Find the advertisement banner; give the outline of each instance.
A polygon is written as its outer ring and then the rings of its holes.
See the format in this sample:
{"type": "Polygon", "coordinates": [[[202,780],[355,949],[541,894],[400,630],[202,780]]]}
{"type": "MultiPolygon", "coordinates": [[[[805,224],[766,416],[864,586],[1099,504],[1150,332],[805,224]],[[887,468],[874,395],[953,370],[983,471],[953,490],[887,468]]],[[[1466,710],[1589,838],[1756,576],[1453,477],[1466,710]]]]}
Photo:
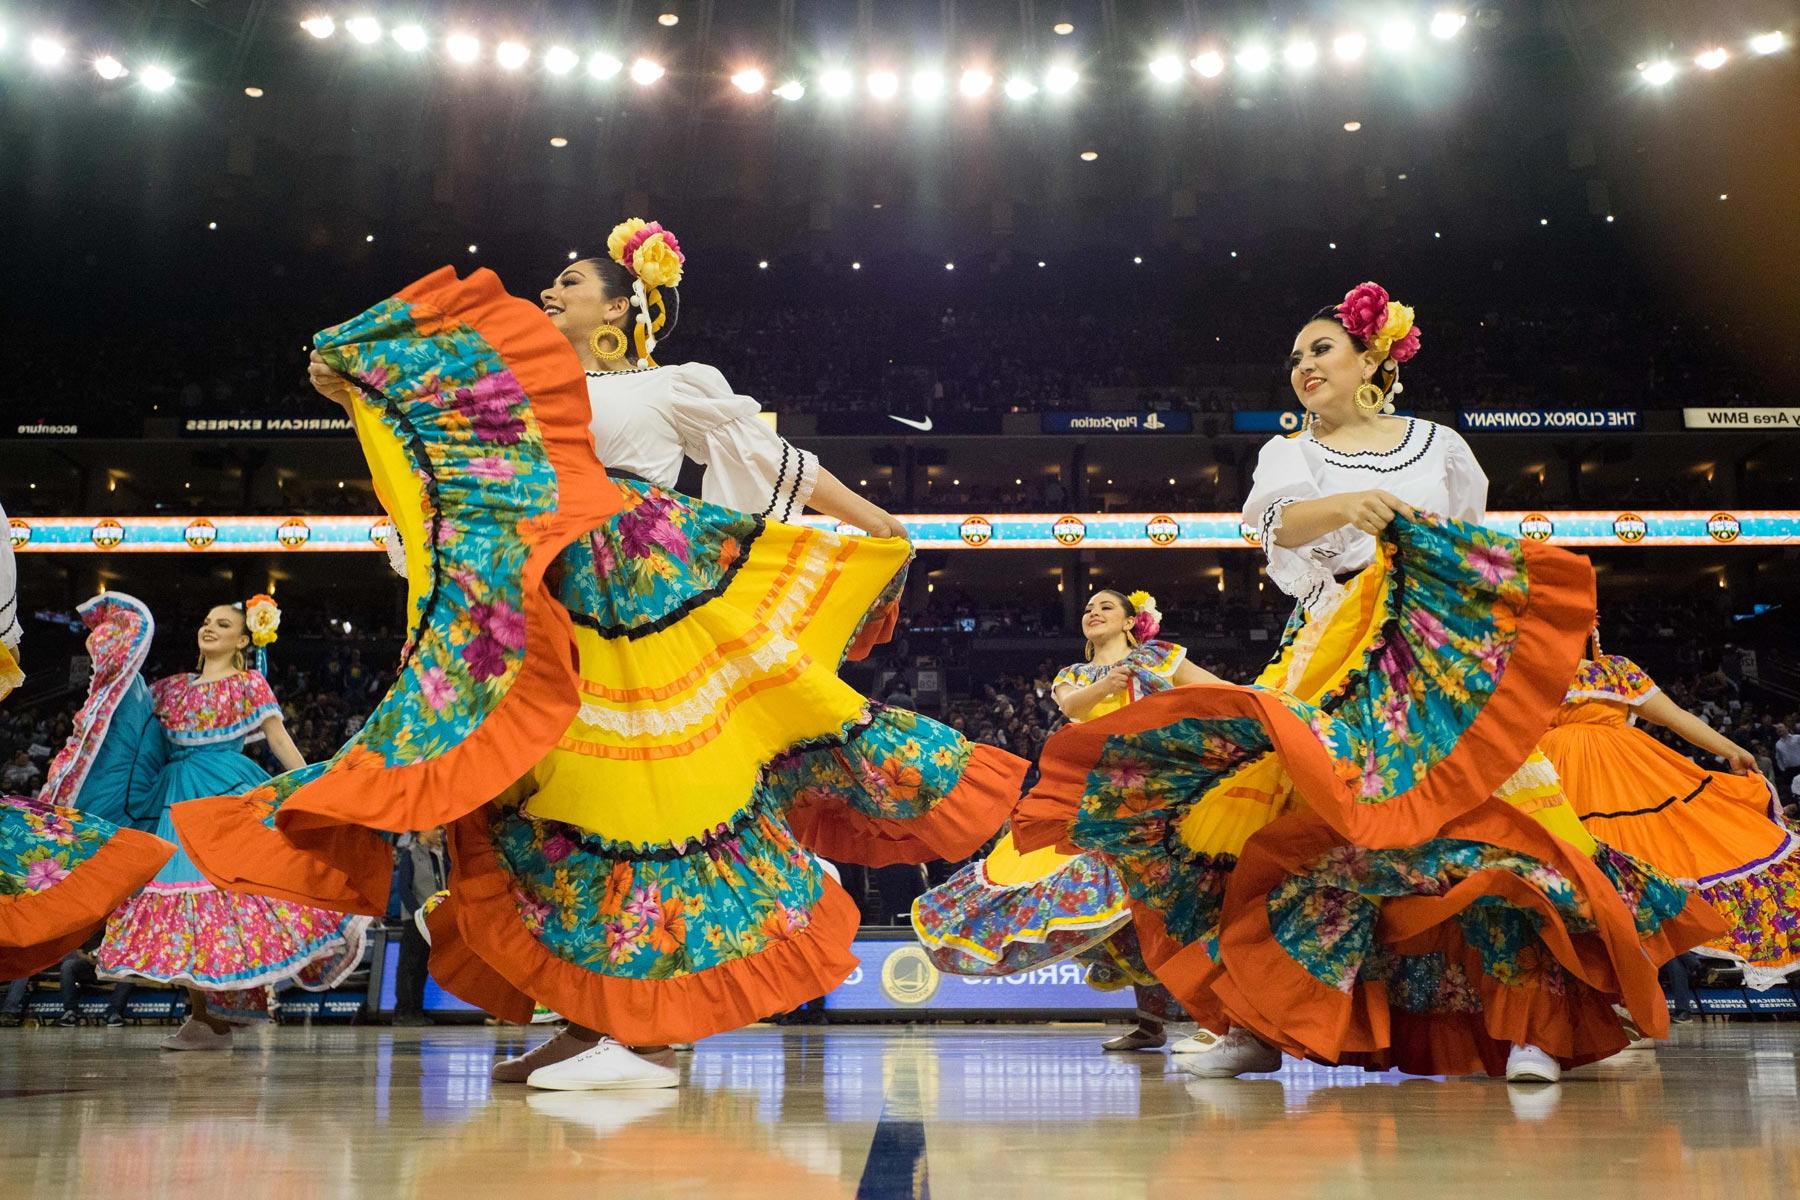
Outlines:
{"type": "Polygon", "coordinates": [[[1800,408],[1756,407],[1728,407],[1724,408],[1683,408],[1684,427],[1692,429],[1800,430],[1800,408]]]}
{"type": "Polygon", "coordinates": [[[244,437],[328,437],[353,436],[354,428],[348,415],[319,415],[302,417],[192,417],[183,419],[180,432],[183,437],[219,438],[244,437]]]}
{"type": "Polygon", "coordinates": [[[1233,411],[1232,416],[1232,428],[1235,433],[1293,433],[1301,429],[1304,413],[1292,410],[1252,410],[1248,411],[1233,411]]]}
{"type": "Polygon", "coordinates": [[[10,423],[4,427],[7,435],[12,437],[40,439],[45,438],[73,438],[82,436],[79,424],[72,421],[28,421],[10,423]]]}
{"type": "Polygon", "coordinates": [[[1542,409],[1474,408],[1458,412],[1458,426],[1465,432],[1488,433],[1596,432],[1634,432],[1644,428],[1639,410],[1620,408],[1542,409]]]}
{"type": "Polygon", "coordinates": [[[1154,411],[1142,412],[1115,411],[1111,412],[1048,412],[1040,414],[1040,429],[1046,434],[1187,434],[1193,430],[1191,413],[1154,411]]]}
{"type": "Polygon", "coordinates": [[[913,437],[922,435],[993,436],[1000,434],[1002,427],[1001,415],[996,413],[952,412],[916,412],[903,409],[890,412],[846,412],[822,413],[817,417],[816,431],[819,436],[890,437],[913,437]]]}
{"type": "MultiPolygon", "coordinates": [[[[27,513],[9,516],[11,546],[23,553],[383,552],[393,524],[382,516],[201,516],[41,517],[27,513]]],[[[899,514],[916,549],[972,551],[1127,549],[1258,550],[1258,532],[1235,513],[1062,513],[1022,514],[899,514]]],[[[1800,546],[1800,510],[1753,510],[1615,511],[1609,510],[1494,511],[1486,514],[1485,525],[1512,535],[1572,547],[1800,546]]],[[[816,529],[848,530],[829,517],[807,516],[796,522],[816,529]]]]}
{"type": "Polygon", "coordinates": [[[862,965],[823,1000],[826,1011],[883,1013],[909,1011],[1023,1010],[1077,1012],[1132,1009],[1136,1002],[1129,988],[1105,993],[1086,985],[1084,964],[1071,961],[1002,978],[982,978],[947,975],[937,970],[922,947],[911,941],[879,941],[859,939],[852,948],[862,965]]]}

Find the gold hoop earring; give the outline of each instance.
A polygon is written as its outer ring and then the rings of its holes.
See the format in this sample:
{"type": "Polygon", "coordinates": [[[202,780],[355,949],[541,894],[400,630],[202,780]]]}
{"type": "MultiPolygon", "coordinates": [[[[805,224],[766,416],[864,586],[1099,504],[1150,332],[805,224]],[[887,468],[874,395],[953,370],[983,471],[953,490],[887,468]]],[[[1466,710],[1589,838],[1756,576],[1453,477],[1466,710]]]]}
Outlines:
{"type": "Polygon", "coordinates": [[[1366,412],[1374,412],[1382,408],[1386,401],[1385,393],[1379,386],[1371,382],[1364,382],[1355,389],[1354,402],[1359,409],[1366,412]]]}
{"type": "Polygon", "coordinates": [[[613,364],[625,358],[628,347],[628,340],[624,332],[617,327],[609,324],[603,324],[595,329],[588,339],[588,345],[595,358],[604,363],[613,364]]]}
{"type": "Polygon", "coordinates": [[[246,667],[246,660],[244,651],[238,650],[234,652],[233,659],[234,669],[239,672],[245,671],[246,667]]]}
{"type": "Polygon", "coordinates": [[[1084,641],[1084,655],[1085,661],[1092,662],[1094,654],[1094,648],[1091,640],[1084,641]]]}

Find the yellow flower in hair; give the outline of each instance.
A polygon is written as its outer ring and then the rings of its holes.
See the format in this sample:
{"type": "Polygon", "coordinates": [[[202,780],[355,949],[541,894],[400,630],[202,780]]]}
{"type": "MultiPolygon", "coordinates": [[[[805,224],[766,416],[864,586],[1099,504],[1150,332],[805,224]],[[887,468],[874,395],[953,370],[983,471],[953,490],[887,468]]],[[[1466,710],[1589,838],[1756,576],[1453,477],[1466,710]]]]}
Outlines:
{"type": "Polygon", "coordinates": [[[676,249],[669,244],[662,233],[657,233],[644,240],[634,253],[629,267],[646,288],[652,289],[679,285],[682,275],[682,260],[676,249]]]}
{"type": "Polygon", "coordinates": [[[608,253],[614,261],[628,267],[623,257],[625,247],[635,234],[648,223],[640,218],[630,218],[618,224],[610,233],[607,240],[608,253]]]}
{"type": "Polygon", "coordinates": [[[1147,608],[1154,610],[1156,606],[1155,598],[1147,591],[1139,590],[1131,593],[1127,598],[1135,610],[1142,611],[1147,608]]]}
{"type": "Polygon", "coordinates": [[[1371,348],[1376,348],[1384,352],[1407,335],[1414,327],[1414,310],[1410,307],[1390,300],[1387,310],[1387,321],[1371,343],[1371,348]]]}

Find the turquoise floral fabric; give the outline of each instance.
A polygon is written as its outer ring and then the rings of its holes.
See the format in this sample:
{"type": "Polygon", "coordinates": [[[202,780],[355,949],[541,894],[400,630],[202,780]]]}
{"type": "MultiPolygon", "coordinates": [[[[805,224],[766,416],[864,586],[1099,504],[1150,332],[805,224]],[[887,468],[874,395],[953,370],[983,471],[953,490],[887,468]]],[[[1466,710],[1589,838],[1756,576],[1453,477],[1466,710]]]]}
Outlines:
{"type": "Polygon", "coordinates": [[[100,851],[119,828],[99,818],[87,816],[74,809],[47,804],[32,798],[0,795],[0,896],[22,896],[47,891],[66,880],[74,871],[100,851]]]}
{"type": "Polygon", "coordinates": [[[710,836],[679,855],[626,857],[571,825],[531,820],[514,810],[501,813],[492,824],[493,846],[514,881],[514,897],[526,929],[554,956],[598,975],[634,979],[670,979],[756,955],[773,942],[790,940],[808,926],[825,884],[820,866],[779,819],[763,813],[737,829],[710,836]]]}
{"type": "Polygon", "coordinates": [[[555,569],[554,585],[559,599],[573,615],[612,637],[663,627],[722,591],[764,526],[760,517],[688,499],[636,480],[619,479],[622,507],[612,520],[563,551],[555,569]]]}
{"type": "Polygon", "coordinates": [[[523,577],[530,544],[522,533],[532,520],[555,511],[557,480],[524,389],[496,348],[470,325],[395,297],[314,338],[318,351],[331,366],[355,379],[412,456],[425,489],[430,546],[406,548],[408,555],[431,554],[435,584],[409,631],[398,678],[365,725],[336,756],[350,765],[395,766],[436,757],[460,743],[504,697],[523,663],[525,644],[523,577]]]}

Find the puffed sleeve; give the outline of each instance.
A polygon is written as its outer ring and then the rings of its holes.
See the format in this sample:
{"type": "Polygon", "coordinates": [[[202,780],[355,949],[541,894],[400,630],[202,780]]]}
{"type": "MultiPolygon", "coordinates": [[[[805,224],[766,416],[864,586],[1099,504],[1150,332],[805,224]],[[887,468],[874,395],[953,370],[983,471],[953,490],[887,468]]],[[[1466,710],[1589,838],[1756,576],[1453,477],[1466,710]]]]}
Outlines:
{"type": "MultiPolygon", "coordinates": [[[[0,642],[10,651],[17,651],[22,636],[22,625],[19,616],[16,561],[10,536],[0,541],[0,642]]],[[[4,510],[0,507],[0,529],[4,529],[8,524],[4,510]]]]}
{"type": "Polygon", "coordinates": [[[1455,519],[1478,524],[1485,520],[1489,485],[1488,478],[1467,443],[1458,433],[1446,427],[1440,427],[1440,434],[1445,440],[1445,463],[1449,510],[1445,515],[1455,519]]]}
{"type": "Polygon", "coordinates": [[[783,521],[791,521],[804,511],[818,477],[818,458],[783,439],[758,416],[761,407],[751,398],[734,394],[720,371],[701,364],[687,364],[675,368],[670,402],[674,426],[685,455],[706,466],[701,499],[714,504],[783,521]]]}
{"type": "Polygon", "coordinates": [[[1066,666],[1059,670],[1053,679],[1051,687],[1052,693],[1066,685],[1078,687],[1083,686],[1080,671],[1079,665],[1074,664],[1066,666]]]}
{"type": "Polygon", "coordinates": [[[1354,530],[1348,527],[1332,531],[1296,548],[1277,545],[1275,535],[1280,530],[1283,510],[1293,502],[1323,498],[1297,440],[1279,436],[1266,443],[1260,453],[1242,518],[1249,527],[1257,530],[1268,561],[1268,575],[1282,591],[1310,607],[1337,587],[1332,563],[1351,550],[1354,530]]]}

